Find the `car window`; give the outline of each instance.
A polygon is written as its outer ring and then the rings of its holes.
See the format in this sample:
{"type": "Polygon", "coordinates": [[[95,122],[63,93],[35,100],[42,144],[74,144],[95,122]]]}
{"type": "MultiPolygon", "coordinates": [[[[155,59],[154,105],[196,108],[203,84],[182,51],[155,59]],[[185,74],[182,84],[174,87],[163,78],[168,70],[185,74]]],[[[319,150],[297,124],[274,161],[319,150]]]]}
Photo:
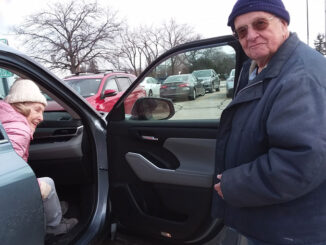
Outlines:
{"type": "Polygon", "coordinates": [[[119,91],[118,87],[116,83],[115,79],[111,79],[113,78],[109,79],[106,83],[104,87],[104,90],[112,89],[113,90],[119,91]]]}
{"type": "Polygon", "coordinates": [[[84,79],[79,79],[65,80],[68,85],[76,91],[82,96],[85,97],[89,97],[95,95],[98,91],[101,81],[101,79],[99,78],[86,78],[84,79]]]}
{"type": "MultiPolygon", "coordinates": [[[[185,52],[175,55],[164,61],[155,67],[146,75],[161,81],[160,93],[160,97],[172,100],[175,110],[175,115],[167,120],[187,120],[210,119],[219,119],[224,108],[231,102],[232,96],[230,96],[232,87],[226,85],[226,80],[231,72],[235,67],[236,57],[234,48],[228,45],[212,47],[199,50],[185,52]],[[219,79],[214,79],[210,76],[215,73],[220,75],[219,79]],[[198,80],[197,86],[191,85],[195,80],[194,75],[198,80]]],[[[135,94],[131,93],[128,98],[132,98],[135,94]]]]}
{"type": "Polygon", "coordinates": [[[3,99],[5,96],[7,92],[7,89],[5,85],[6,81],[5,83],[5,78],[1,78],[0,89],[0,99],[3,99]]]}
{"type": "Polygon", "coordinates": [[[117,81],[122,92],[123,91],[124,91],[129,88],[129,87],[131,83],[132,82],[128,79],[130,78],[124,77],[119,77],[118,76],[117,81]]]}

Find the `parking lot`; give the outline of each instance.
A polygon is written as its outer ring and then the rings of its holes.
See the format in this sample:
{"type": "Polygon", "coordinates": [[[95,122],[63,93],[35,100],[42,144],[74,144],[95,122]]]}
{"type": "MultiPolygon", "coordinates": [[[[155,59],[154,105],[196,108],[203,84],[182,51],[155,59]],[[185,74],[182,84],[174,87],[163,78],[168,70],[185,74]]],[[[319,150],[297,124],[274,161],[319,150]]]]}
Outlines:
{"type": "Polygon", "coordinates": [[[222,112],[225,107],[230,103],[231,99],[226,97],[225,81],[221,81],[220,91],[211,93],[207,93],[203,96],[197,97],[197,100],[180,100],[174,101],[174,105],[176,112],[172,119],[204,119],[215,119],[220,118],[222,112]]]}

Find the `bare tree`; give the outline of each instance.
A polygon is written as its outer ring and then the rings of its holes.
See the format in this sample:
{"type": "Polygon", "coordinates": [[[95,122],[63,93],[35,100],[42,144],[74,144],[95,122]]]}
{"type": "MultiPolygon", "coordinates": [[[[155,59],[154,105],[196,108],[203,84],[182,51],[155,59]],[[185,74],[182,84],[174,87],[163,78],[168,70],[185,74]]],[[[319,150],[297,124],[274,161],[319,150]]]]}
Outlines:
{"type": "Polygon", "coordinates": [[[51,69],[59,69],[70,70],[71,73],[76,73],[80,68],[82,64],[95,64],[97,60],[106,57],[114,51],[111,43],[113,43],[121,30],[122,23],[117,20],[117,13],[100,7],[97,2],[91,3],[86,3],[82,0],[72,0],[67,3],[57,3],[48,6],[48,10],[38,12],[27,17],[23,24],[15,28],[16,32],[24,37],[24,41],[30,51],[31,56],[46,64],[51,69]]]}
{"type": "Polygon", "coordinates": [[[154,60],[158,57],[162,50],[161,48],[162,32],[162,28],[145,27],[141,27],[138,33],[140,34],[139,37],[139,45],[141,49],[141,51],[145,58],[145,66],[147,66],[154,60]]]}
{"type": "Polygon", "coordinates": [[[125,31],[120,35],[121,40],[119,41],[121,41],[118,54],[119,57],[115,57],[119,60],[119,65],[121,65],[121,59],[124,59],[123,66],[127,69],[128,69],[132,70],[135,75],[138,76],[142,66],[142,58],[141,49],[139,43],[139,36],[136,32],[130,31],[128,30],[130,29],[125,29],[125,31]]]}
{"type": "Polygon", "coordinates": [[[194,30],[195,29],[187,24],[178,24],[174,19],[170,19],[168,23],[164,23],[162,29],[162,40],[161,44],[164,51],[168,50],[178,45],[191,41],[196,40],[201,38],[199,34],[195,34],[194,30]]]}
{"type": "MultiPolygon", "coordinates": [[[[163,26],[162,43],[162,47],[164,51],[168,50],[183,43],[189,42],[195,40],[200,39],[200,35],[198,34],[195,35],[194,32],[193,27],[190,26],[186,24],[180,24],[182,25],[177,24],[175,20],[171,18],[169,22],[164,24],[163,26]]],[[[171,58],[171,74],[175,74],[176,70],[175,72],[176,67],[177,67],[181,66],[182,62],[182,60],[177,56],[171,58]]]]}
{"type": "MultiPolygon", "coordinates": [[[[194,34],[193,28],[185,24],[180,25],[176,23],[176,21],[172,19],[169,23],[155,28],[147,26],[142,26],[131,31],[127,29],[125,31],[121,36],[121,43],[119,46],[120,51],[119,54],[119,65],[121,65],[121,59],[125,59],[124,66],[131,68],[136,75],[138,75],[142,72],[142,68],[147,66],[162,53],[167,50],[180,44],[201,38],[200,36],[194,34]]],[[[172,60],[172,67],[175,67],[177,61],[172,60]]]]}

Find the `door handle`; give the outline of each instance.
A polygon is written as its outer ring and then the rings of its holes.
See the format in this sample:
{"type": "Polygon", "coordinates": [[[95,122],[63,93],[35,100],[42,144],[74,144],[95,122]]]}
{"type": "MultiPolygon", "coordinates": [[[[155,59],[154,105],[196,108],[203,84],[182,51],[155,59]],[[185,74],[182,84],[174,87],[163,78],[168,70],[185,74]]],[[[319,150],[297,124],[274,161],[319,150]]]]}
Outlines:
{"type": "Polygon", "coordinates": [[[140,137],[144,140],[154,141],[158,141],[158,138],[153,136],[147,136],[143,135],[140,137]]]}

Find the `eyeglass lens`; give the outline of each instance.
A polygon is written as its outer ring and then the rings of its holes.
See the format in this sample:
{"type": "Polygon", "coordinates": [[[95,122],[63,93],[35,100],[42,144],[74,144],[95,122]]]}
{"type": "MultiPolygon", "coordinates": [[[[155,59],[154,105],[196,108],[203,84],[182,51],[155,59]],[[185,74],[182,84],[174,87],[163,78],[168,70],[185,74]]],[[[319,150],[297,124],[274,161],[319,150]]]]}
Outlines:
{"type": "MultiPolygon", "coordinates": [[[[258,31],[262,31],[266,29],[269,25],[269,23],[268,19],[262,18],[256,19],[258,20],[253,21],[251,25],[254,30],[258,31]]],[[[248,32],[248,26],[242,26],[235,30],[235,34],[236,38],[241,39],[245,38],[247,36],[248,32]]]]}

